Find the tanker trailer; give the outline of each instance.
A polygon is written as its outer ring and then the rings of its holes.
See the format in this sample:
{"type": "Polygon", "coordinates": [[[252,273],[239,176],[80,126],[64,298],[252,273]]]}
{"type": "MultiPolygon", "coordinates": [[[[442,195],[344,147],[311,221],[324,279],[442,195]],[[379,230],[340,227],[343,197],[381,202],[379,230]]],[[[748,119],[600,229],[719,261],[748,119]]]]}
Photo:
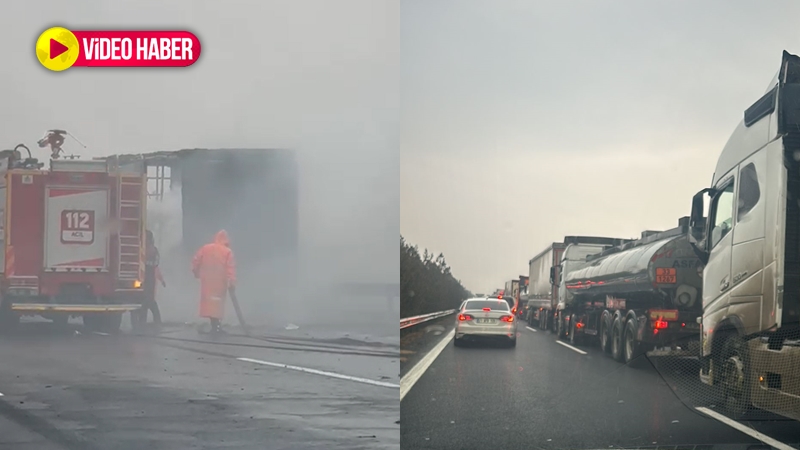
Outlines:
{"type": "Polygon", "coordinates": [[[688,217],[680,218],[678,228],[662,232],[649,231],[643,232],[641,238],[586,257],[586,261],[564,273],[559,301],[559,336],[567,337],[575,345],[593,339],[598,340],[603,353],[609,353],[617,361],[628,363],[647,352],[657,350],[662,355],[692,355],[699,341],[699,326],[696,319],[702,316],[702,264],[689,242],[688,217]]]}

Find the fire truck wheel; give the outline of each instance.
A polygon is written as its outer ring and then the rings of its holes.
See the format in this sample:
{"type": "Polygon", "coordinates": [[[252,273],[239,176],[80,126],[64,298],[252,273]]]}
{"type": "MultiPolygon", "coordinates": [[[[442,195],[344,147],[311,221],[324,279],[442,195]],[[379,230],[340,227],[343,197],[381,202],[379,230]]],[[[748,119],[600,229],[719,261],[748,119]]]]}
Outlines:
{"type": "Polygon", "coordinates": [[[121,326],[122,320],[122,313],[111,313],[103,316],[103,331],[107,333],[114,334],[119,332],[121,326]]]}
{"type": "Polygon", "coordinates": [[[11,304],[10,299],[2,302],[0,306],[0,332],[4,332],[12,330],[18,325],[20,320],[20,316],[11,309],[10,304],[11,304]]]}

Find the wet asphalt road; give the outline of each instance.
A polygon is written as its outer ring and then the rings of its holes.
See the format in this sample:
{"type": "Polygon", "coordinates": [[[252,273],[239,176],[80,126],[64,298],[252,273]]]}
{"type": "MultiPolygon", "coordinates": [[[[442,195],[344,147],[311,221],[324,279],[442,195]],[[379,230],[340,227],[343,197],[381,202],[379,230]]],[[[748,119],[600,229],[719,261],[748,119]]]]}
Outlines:
{"type": "MultiPolygon", "coordinates": [[[[547,332],[529,330],[521,321],[516,349],[493,345],[472,345],[466,348],[455,348],[451,341],[403,399],[401,405],[401,448],[406,449],[453,449],[524,448],[539,449],[648,448],[709,448],[695,445],[712,445],[716,448],[745,448],[759,441],[697,411],[694,407],[703,406],[716,410],[711,392],[697,378],[697,361],[654,358],[642,360],[634,367],[622,365],[601,354],[597,347],[579,347],[587,354],[581,354],[556,342],[555,337],[547,332]]],[[[762,413],[745,422],[749,426],[794,448],[800,448],[800,427],[797,423],[762,413]]],[[[405,338],[403,348],[407,360],[400,366],[404,374],[452,328],[452,319],[427,333],[429,343],[416,343],[414,352],[406,351],[405,338]]]]}
{"type": "Polygon", "coordinates": [[[321,331],[322,341],[309,331],[290,333],[277,330],[269,338],[258,340],[233,336],[215,339],[184,328],[165,329],[160,336],[78,334],[73,331],[57,333],[42,323],[29,324],[13,336],[0,336],[0,448],[27,449],[243,449],[395,449],[399,447],[398,350],[390,336],[382,336],[391,344],[365,343],[339,336],[332,329],[321,331]],[[306,368],[324,373],[307,373],[306,368]],[[294,367],[275,367],[279,363],[294,367]]]}

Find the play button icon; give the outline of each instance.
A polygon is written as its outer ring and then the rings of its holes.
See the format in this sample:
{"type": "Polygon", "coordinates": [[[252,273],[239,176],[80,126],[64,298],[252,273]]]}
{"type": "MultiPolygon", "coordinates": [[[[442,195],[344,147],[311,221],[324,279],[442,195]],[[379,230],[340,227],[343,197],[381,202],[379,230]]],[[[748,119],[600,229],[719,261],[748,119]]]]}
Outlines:
{"type": "Polygon", "coordinates": [[[35,51],[37,59],[42,66],[51,71],[59,72],[67,69],[74,65],[81,56],[81,49],[80,44],[76,36],[69,30],[62,27],[53,27],[46,30],[37,38],[35,51]]]}
{"type": "Polygon", "coordinates": [[[70,49],[69,48],[56,40],[51,38],[49,41],[49,59],[53,59],[61,55],[70,49]]]}

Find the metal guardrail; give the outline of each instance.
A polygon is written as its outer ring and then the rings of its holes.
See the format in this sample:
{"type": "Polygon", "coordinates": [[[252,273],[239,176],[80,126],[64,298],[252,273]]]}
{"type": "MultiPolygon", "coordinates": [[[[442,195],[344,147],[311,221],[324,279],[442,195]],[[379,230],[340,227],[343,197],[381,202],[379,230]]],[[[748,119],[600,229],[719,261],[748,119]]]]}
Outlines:
{"type": "Polygon", "coordinates": [[[400,319],[400,330],[407,328],[442,317],[455,313],[458,310],[454,309],[449,310],[437,312],[416,316],[400,319]]]}

